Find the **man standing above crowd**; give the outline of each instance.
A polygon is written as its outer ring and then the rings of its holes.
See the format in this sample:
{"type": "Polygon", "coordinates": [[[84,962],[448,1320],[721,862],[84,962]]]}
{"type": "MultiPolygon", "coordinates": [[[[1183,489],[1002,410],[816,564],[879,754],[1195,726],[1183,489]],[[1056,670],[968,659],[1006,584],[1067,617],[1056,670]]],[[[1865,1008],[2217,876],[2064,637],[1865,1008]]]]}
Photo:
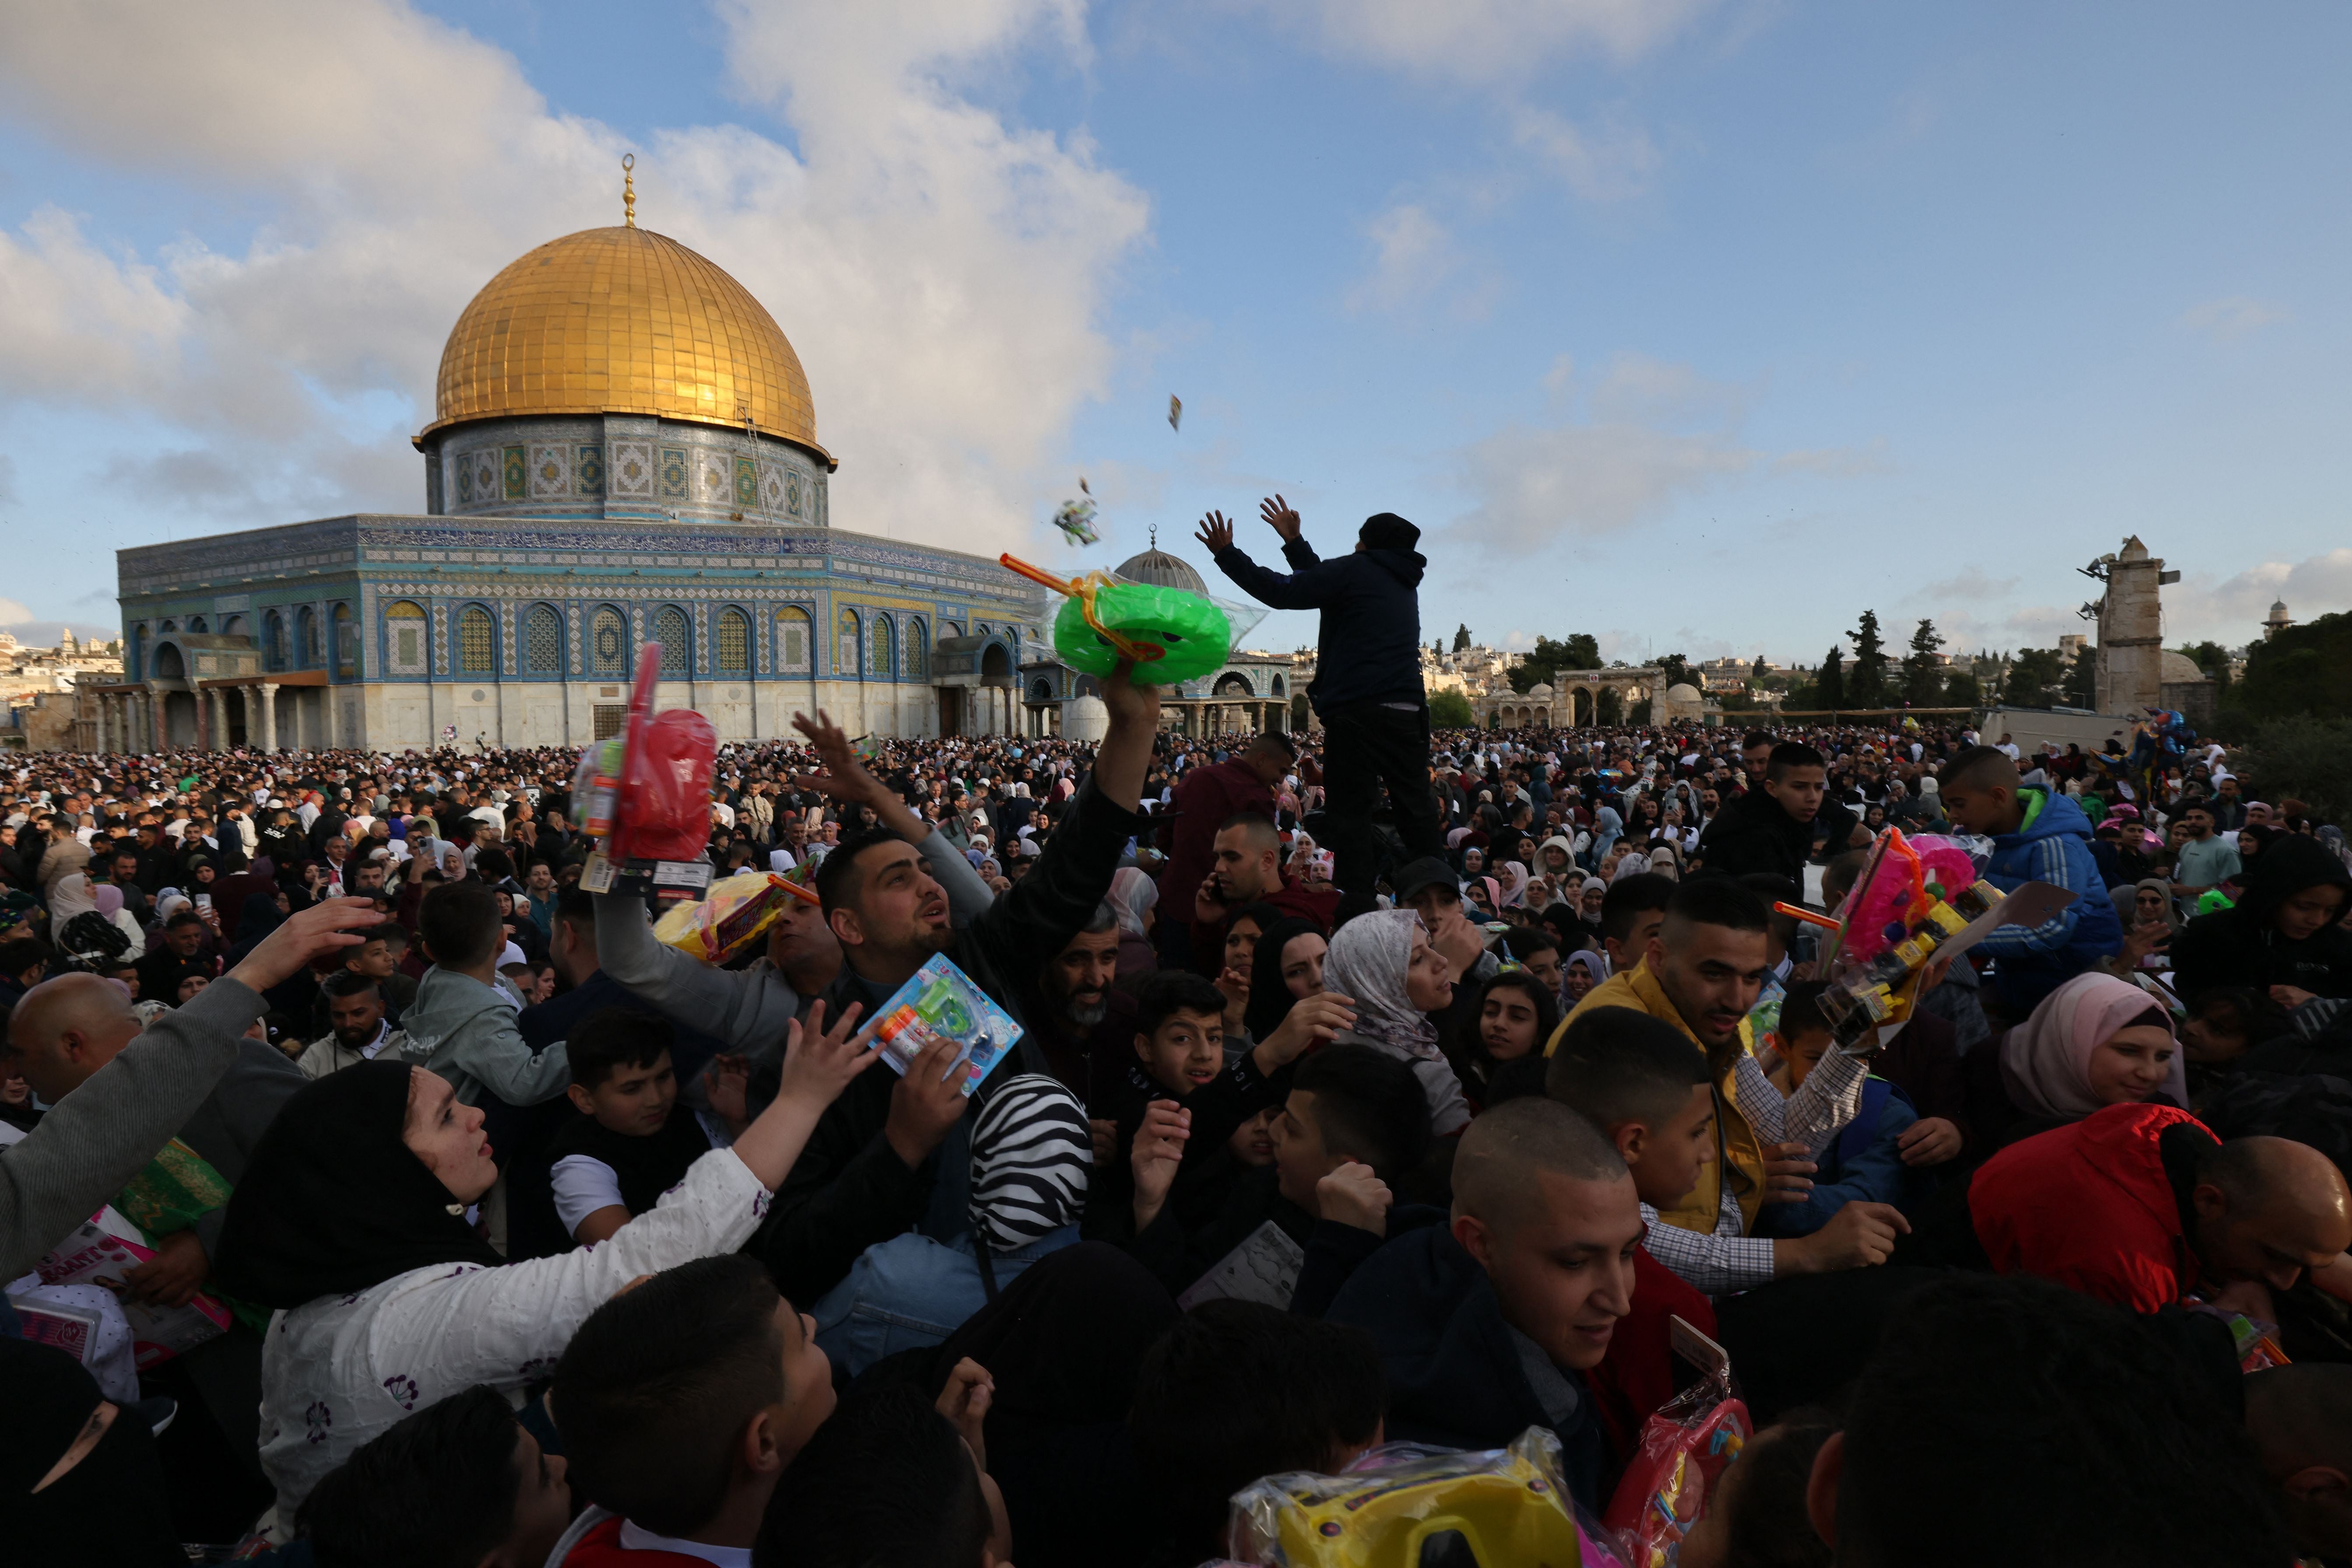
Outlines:
{"type": "Polygon", "coordinates": [[[1431,725],[1421,678],[1417,587],[1427,563],[1416,549],[1418,528],[1396,514],[1381,512],[1365,520],[1353,553],[1326,563],[1303,539],[1299,514],[1278,495],[1262,502],[1261,516],[1284,539],[1283,554],[1294,571],[1286,575],[1261,568],[1234,545],[1233,525],[1217,511],[1205,517],[1197,536],[1235,585],[1272,608],[1321,610],[1317,675],[1307,693],[1325,731],[1326,834],[1336,855],[1335,881],[1355,906],[1369,907],[1382,857],[1371,820],[1381,784],[1387,786],[1406,859],[1443,854],[1443,829],[1430,782],[1431,725]]]}

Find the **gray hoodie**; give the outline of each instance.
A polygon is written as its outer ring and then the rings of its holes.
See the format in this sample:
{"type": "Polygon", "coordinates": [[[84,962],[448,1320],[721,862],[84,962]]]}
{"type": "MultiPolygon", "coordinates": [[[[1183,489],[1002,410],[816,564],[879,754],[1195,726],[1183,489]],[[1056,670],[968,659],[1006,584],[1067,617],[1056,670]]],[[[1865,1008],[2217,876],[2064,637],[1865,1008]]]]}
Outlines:
{"type": "Polygon", "coordinates": [[[522,1001],[501,976],[494,986],[437,964],[422,978],[414,1002],[402,1016],[401,1060],[422,1066],[450,1081],[460,1101],[477,1106],[488,1095],[520,1107],[547,1100],[563,1092],[570,1080],[568,1057],[561,1042],[535,1055],[519,1032],[516,1016],[522,1001]]]}

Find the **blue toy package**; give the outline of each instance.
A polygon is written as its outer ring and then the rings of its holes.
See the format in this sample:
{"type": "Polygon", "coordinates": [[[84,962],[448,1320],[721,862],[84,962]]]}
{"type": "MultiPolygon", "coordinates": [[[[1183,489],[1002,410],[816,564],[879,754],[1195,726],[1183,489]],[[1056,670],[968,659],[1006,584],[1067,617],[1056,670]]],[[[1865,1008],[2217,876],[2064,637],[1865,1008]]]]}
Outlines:
{"type": "Polygon", "coordinates": [[[1024,1030],[984,994],[959,966],[941,954],[929,960],[880,1007],[877,1037],[888,1066],[903,1077],[919,1053],[942,1038],[956,1048],[954,1072],[961,1074],[961,1092],[969,1098],[1024,1030]]]}

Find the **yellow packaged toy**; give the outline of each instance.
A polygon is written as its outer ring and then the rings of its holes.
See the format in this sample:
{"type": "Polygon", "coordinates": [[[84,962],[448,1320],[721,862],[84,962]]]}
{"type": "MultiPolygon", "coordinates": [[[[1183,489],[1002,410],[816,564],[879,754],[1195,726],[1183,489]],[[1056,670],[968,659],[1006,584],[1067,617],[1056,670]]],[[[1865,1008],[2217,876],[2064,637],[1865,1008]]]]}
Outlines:
{"type": "Polygon", "coordinates": [[[1504,1450],[1436,1452],[1405,1444],[1371,1451],[1342,1475],[1296,1473],[1265,1478],[1233,1497],[1228,1545],[1234,1561],[1273,1568],[1419,1568],[1424,1544],[1454,1534],[1481,1568],[1599,1568],[1618,1561],[1606,1546],[1584,1541],[1567,1493],[1557,1436],[1547,1429],[1530,1427],[1504,1450]]]}
{"type": "Polygon", "coordinates": [[[708,964],[722,964],[740,955],[767,932],[788,904],[797,901],[816,904],[817,894],[792,876],[762,872],[745,872],[712,883],[702,900],[677,904],[665,910],[655,925],[656,939],[708,964]]]}

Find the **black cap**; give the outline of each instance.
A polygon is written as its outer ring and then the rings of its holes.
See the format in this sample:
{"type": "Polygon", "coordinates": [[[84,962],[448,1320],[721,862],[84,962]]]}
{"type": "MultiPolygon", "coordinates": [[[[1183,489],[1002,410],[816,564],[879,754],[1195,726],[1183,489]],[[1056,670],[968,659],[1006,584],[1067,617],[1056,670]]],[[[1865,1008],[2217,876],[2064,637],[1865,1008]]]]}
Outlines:
{"type": "Polygon", "coordinates": [[[1401,905],[1426,888],[1441,884],[1458,899],[1460,889],[1460,878],[1442,860],[1433,857],[1425,857],[1410,862],[1399,869],[1390,879],[1397,900],[1401,905]]]}
{"type": "Polygon", "coordinates": [[[1360,542],[1370,548],[1389,548],[1411,551],[1418,545],[1419,531],[1415,525],[1394,513],[1383,512],[1368,517],[1360,531],[1360,542]]]}

